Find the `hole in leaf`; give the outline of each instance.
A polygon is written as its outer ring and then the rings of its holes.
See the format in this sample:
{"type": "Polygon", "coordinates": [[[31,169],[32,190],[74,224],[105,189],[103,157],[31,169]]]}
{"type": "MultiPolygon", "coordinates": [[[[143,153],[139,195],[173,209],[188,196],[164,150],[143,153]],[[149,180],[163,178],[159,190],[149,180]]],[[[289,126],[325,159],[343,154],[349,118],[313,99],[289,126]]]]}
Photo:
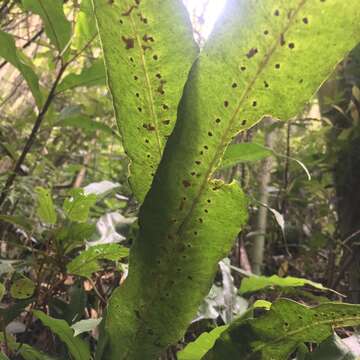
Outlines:
{"type": "Polygon", "coordinates": [[[280,69],[280,64],[278,63],[279,64],[275,64],[275,68],[278,69],[280,69]]]}
{"type": "Polygon", "coordinates": [[[233,83],[232,86],[232,88],[237,88],[237,83],[233,83]]]}
{"type": "Polygon", "coordinates": [[[294,43],[289,43],[288,47],[291,49],[294,49],[295,45],[294,43]]]}
{"type": "Polygon", "coordinates": [[[279,16],[280,14],[280,12],[277,8],[274,13],[274,16],[279,16]]]}
{"type": "Polygon", "coordinates": [[[212,132],[209,131],[208,134],[208,136],[211,136],[209,137],[213,136],[212,132]]]}
{"type": "Polygon", "coordinates": [[[304,24],[308,24],[309,22],[308,18],[306,17],[305,16],[302,20],[304,24]]]}

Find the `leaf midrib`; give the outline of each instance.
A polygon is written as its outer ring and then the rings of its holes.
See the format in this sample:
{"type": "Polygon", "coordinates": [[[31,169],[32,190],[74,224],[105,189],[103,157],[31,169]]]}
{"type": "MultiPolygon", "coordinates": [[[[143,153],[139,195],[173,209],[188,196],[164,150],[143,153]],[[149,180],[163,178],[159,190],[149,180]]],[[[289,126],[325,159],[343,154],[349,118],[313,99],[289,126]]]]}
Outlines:
{"type": "MultiPolygon", "coordinates": [[[[192,218],[192,214],[208,182],[209,177],[213,170],[221,152],[224,146],[225,140],[227,136],[230,131],[238,113],[246,98],[247,94],[251,91],[254,84],[257,80],[259,76],[266,67],[267,64],[278,47],[279,43],[277,40],[281,33],[286,34],[296,16],[300,10],[305,4],[308,0],[301,0],[299,5],[282,32],[275,37],[275,43],[270,49],[269,53],[265,56],[264,60],[260,65],[258,70],[253,79],[249,84],[244,91],[242,96],[236,109],[230,120],[229,124],[224,133],[218,146],[215,154],[209,165],[208,169],[204,177],[204,179],[188,213],[182,222],[179,226],[177,233],[179,238],[181,237],[182,231],[187,224],[188,221],[192,218]]],[[[138,326],[135,334],[135,338],[137,337],[142,328],[142,324],[146,323],[145,319],[141,318],[138,322],[138,326]]],[[[148,307],[152,308],[152,303],[154,302],[154,298],[148,301],[148,307]]],[[[126,357],[132,350],[129,349],[126,354],[126,357]]],[[[145,313],[145,310],[141,311],[145,313]]]]}
{"type": "Polygon", "coordinates": [[[163,146],[160,138],[159,129],[158,119],[156,113],[154,105],[154,101],[153,90],[151,84],[150,78],[149,77],[147,65],[145,57],[145,51],[143,51],[141,41],[139,37],[138,30],[134,21],[132,11],[129,15],[131,26],[140,54],[141,63],[145,77],[145,87],[148,91],[148,98],[147,100],[151,116],[155,127],[155,131],[158,148],[159,155],[161,159],[163,146]]]}

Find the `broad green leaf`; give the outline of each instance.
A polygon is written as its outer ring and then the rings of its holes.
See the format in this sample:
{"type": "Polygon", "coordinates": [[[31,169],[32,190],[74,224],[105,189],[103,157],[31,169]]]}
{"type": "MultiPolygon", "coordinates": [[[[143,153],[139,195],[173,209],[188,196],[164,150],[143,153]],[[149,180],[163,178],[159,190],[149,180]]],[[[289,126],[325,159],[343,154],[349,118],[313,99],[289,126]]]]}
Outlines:
{"type": "Polygon", "coordinates": [[[35,285],[33,281],[27,278],[21,278],[12,283],[10,290],[10,294],[13,298],[18,299],[26,299],[32,296],[35,290],[35,285]]]}
{"type": "Polygon", "coordinates": [[[1,283],[0,284],[0,303],[2,299],[6,292],[6,290],[5,286],[1,283]]]}
{"type": "Polygon", "coordinates": [[[291,287],[302,287],[307,285],[311,286],[320,290],[330,290],[322,285],[322,284],[308,280],[307,279],[288,276],[283,278],[275,275],[269,277],[263,276],[252,276],[248,278],[244,278],[241,283],[239,291],[242,294],[250,293],[259,291],[271,287],[278,287],[282,288],[291,287]]]}
{"type": "Polygon", "coordinates": [[[128,256],[128,249],[124,247],[117,244],[105,244],[93,246],[88,249],[84,251],[67,265],[67,269],[69,273],[89,278],[93,273],[102,269],[101,265],[99,264],[99,260],[103,260],[103,259],[115,261],[128,256]]]}
{"type": "Polygon", "coordinates": [[[269,360],[273,359],[280,360],[286,360],[290,355],[301,344],[308,342],[319,344],[333,334],[333,328],[360,325],[360,305],[354,305],[338,303],[326,303],[311,308],[287,299],[281,299],[273,303],[270,310],[260,317],[235,320],[216,342],[214,347],[203,358],[204,360],[231,359],[254,360],[269,360]]]}
{"type": "Polygon", "coordinates": [[[68,44],[70,40],[72,31],[71,28],[71,23],[66,19],[63,8],[63,0],[22,0],[22,3],[26,11],[31,11],[31,12],[40,16],[42,20],[44,25],[45,31],[52,44],[56,47],[59,52],[62,52],[68,44]]]}
{"type": "Polygon", "coordinates": [[[106,81],[106,76],[104,63],[102,58],[97,60],[90,66],[83,69],[80,74],[75,74],[71,73],[64,78],[57,88],[57,93],[59,93],[79,87],[86,86],[84,87],[98,86],[105,85],[106,81]]]}
{"type": "Polygon", "coordinates": [[[26,218],[21,216],[15,215],[0,215],[0,221],[3,221],[13,225],[15,225],[21,228],[26,231],[30,231],[33,227],[33,224],[26,218]]]}
{"type": "Polygon", "coordinates": [[[57,360],[47,354],[42,352],[31,346],[27,344],[18,344],[19,349],[20,347],[19,353],[24,359],[25,360],[57,360]]]}
{"type": "Polygon", "coordinates": [[[91,2],[91,0],[81,0],[80,10],[77,16],[76,21],[74,33],[74,38],[72,44],[77,50],[81,50],[96,36],[97,32],[96,22],[95,19],[91,2]]]}
{"type": "Polygon", "coordinates": [[[246,162],[252,162],[261,160],[272,155],[272,151],[258,144],[254,143],[241,143],[237,144],[233,144],[228,146],[225,152],[224,156],[218,169],[221,169],[233,166],[239,163],[246,162]]]}
{"type": "Polygon", "coordinates": [[[335,334],[329,337],[321,343],[315,351],[306,355],[304,360],[357,360],[358,358],[345,343],[343,343],[340,337],[335,334]]]}
{"type": "MultiPolygon", "coordinates": [[[[246,201],[237,184],[224,185],[219,181],[210,180],[219,163],[227,145],[238,132],[250,127],[265,115],[286,119],[296,115],[339,61],[360,39],[360,7],[350,1],[345,8],[343,0],[286,0],[229,0],[217,26],[192,69],[179,106],[176,126],[166,145],[163,157],[151,187],[140,210],[139,222],[140,226],[139,234],[131,250],[129,261],[129,275],[124,285],[113,293],[108,309],[105,326],[107,337],[103,337],[105,350],[102,359],[155,358],[169,345],[181,338],[207,293],[215,273],[217,262],[226,255],[246,218],[246,201]]],[[[114,19],[109,15],[106,22],[116,28],[114,19]]],[[[119,67],[119,76],[126,76],[119,67]]],[[[124,96],[124,102],[132,100],[124,96]]]]}
{"type": "Polygon", "coordinates": [[[70,198],[65,199],[63,207],[65,214],[69,220],[79,222],[86,222],[88,218],[91,206],[95,205],[97,199],[96,195],[92,194],[88,195],[85,195],[83,189],[74,189],[69,192],[70,198]]]}
{"type": "Polygon", "coordinates": [[[112,94],[118,125],[122,135],[124,147],[131,161],[130,170],[130,181],[135,196],[142,201],[150,186],[161,157],[165,143],[175,124],[177,108],[189,70],[197,54],[197,49],[193,37],[191,24],[186,10],[181,0],[164,0],[141,1],[119,0],[93,0],[108,76],[109,87],[112,94]]]}
{"type": "Polygon", "coordinates": [[[103,123],[95,121],[86,116],[80,115],[73,115],[75,116],[68,117],[62,120],[58,123],[59,126],[70,127],[80,128],[85,130],[86,131],[90,132],[94,132],[98,130],[110,135],[115,135],[119,137],[110,127],[103,123]]]}
{"type": "Polygon", "coordinates": [[[43,100],[39,85],[39,80],[32,68],[32,65],[30,61],[21,51],[16,48],[15,42],[12,36],[0,30],[0,57],[2,57],[12,65],[19,70],[21,74],[24,78],[30,89],[35,99],[38,108],[42,108],[41,107],[43,100]]]}
{"type": "MultiPolygon", "coordinates": [[[[27,344],[21,343],[17,343],[15,337],[9,334],[7,334],[7,342],[8,346],[11,351],[16,352],[21,355],[21,357],[25,360],[55,360],[54,358],[42,352],[27,344]]],[[[3,353],[0,353],[0,360],[8,360],[8,356],[7,358],[3,353]]],[[[0,340],[3,344],[4,340],[4,334],[0,332],[0,340]]]]}
{"type": "Polygon", "coordinates": [[[195,341],[190,343],[181,351],[177,353],[178,360],[195,360],[200,359],[213,347],[215,342],[222,333],[226,330],[228,326],[224,325],[225,326],[220,326],[214,329],[208,333],[206,332],[200,335],[195,341]]]}
{"type": "Polygon", "coordinates": [[[96,224],[81,223],[73,222],[63,227],[58,231],[56,235],[56,239],[60,242],[66,253],[73,249],[75,247],[84,244],[85,240],[89,240],[96,231],[96,224]]]}
{"type": "Polygon", "coordinates": [[[99,319],[88,319],[79,321],[72,325],[71,327],[74,331],[74,336],[77,336],[85,332],[88,332],[93,330],[99,325],[102,320],[102,318],[97,318],[99,319]]]}
{"type": "Polygon", "coordinates": [[[41,221],[45,223],[54,225],[56,223],[57,217],[50,190],[39,187],[36,188],[37,198],[37,214],[41,221]]]}
{"type": "Polygon", "coordinates": [[[74,330],[69,326],[65,320],[56,319],[49,316],[41,311],[35,310],[33,312],[34,316],[42,322],[44,326],[49,327],[52,332],[59,337],[59,339],[67,345],[68,349],[72,356],[76,360],[90,360],[91,357],[88,344],[80,338],[74,336],[74,330]]]}

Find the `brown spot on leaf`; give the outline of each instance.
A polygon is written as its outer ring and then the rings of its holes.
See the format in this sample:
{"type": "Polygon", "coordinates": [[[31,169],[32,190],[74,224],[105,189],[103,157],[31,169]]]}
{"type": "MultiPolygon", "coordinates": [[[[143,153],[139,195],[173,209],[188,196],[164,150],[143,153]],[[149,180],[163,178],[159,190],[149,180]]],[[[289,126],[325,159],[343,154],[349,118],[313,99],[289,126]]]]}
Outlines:
{"type": "Polygon", "coordinates": [[[146,45],[142,45],[142,49],[143,49],[145,53],[146,51],[147,50],[151,50],[152,48],[151,47],[146,45]]]}
{"type": "Polygon", "coordinates": [[[128,10],[121,14],[124,16],[130,16],[132,11],[137,7],[134,5],[132,5],[128,10]]]}
{"type": "Polygon", "coordinates": [[[284,35],[285,34],[281,33],[280,38],[280,45],[283,46],[286,44],[284,35]]]}
{"type": "Polygon", "coordinates": [[[246,55],[248,59],[249,57],[249,59],[251,58],[258,53],[258,49],[256,48],[251,48],[246,55]]]}
{"type": "Polygon", "coordinates": [[[150,123],[148,124],[143,124],[143,128],[144,128],[149,131],[155,131],[155,127],[150,123]]]}
{"type": "Polygon", "coordinates": [[[154,42],[154,38],[153,37],[146,34],[143,36],[143,40],[146,42],[154,42]]]}
{"type": "Polygon", "coordinates": [[[127,38],[124,36],[122,36],[122,39],[125,44],[125,48],[128,50],[134,48],[134,39],[130,37],[131,38],[127,38]]]}

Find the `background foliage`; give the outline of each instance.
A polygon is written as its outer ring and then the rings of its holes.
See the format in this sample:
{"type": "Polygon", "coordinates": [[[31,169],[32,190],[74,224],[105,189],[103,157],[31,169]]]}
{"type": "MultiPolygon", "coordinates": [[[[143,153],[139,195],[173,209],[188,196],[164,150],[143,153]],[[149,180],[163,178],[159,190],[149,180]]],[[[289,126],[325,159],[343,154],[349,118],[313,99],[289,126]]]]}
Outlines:
{"type": "Polygon", "coordinates": [[[0,4],[0,75],[2,86],[0,94],[0,293],[1,359],[89,359],[106,348],[111,359],[129,346],[128,358],[199,359],[235,358],[244,353],[243,358],[322,359],[328,351],[337,359],[355,359],[360,354],[355,325],[360,323],[360,308],[340,302],[360,303],[359,218],[359,82],[360,56],[358,46],[340,64],[302,111],[303,104],[307,102],[344,53],[354,47],[359,39],[357,4],[335,1],[246,2],[230,0],[208,44],[201,36],[202,14],[189,14],[195,26],[195,43],[185,8],[176,0],[163,7],[158,1],[147,1],[138,9],[130,2],[95,0],[95,15],[91,1],[3,0],[0,4]],[[279,340],[280,333],[299,327],[299,321],[305,330],[279,340]],[[138,212],[165,149],[165,153],[148,196],[138,212]],[[178,105],[189,70],[196,57],[179,109],[178,105]],[[98,327],[108,304],[108,320],[98,327]],[[165,144],[175,124],[177,113],[178,121],[166,149],[165,144]],[[135,239],[130,255],[131,264],[128,280],[128,253],[135,239]],[[254,125],[263,114],[274,115],[254,125]],[[235,182],[239,183],[248,197],[247,201],[235,182]],[[127,181],[130,158],[132,178],[127,181]],[[101,40],[96,29],[96,14],[101,40]]]}

